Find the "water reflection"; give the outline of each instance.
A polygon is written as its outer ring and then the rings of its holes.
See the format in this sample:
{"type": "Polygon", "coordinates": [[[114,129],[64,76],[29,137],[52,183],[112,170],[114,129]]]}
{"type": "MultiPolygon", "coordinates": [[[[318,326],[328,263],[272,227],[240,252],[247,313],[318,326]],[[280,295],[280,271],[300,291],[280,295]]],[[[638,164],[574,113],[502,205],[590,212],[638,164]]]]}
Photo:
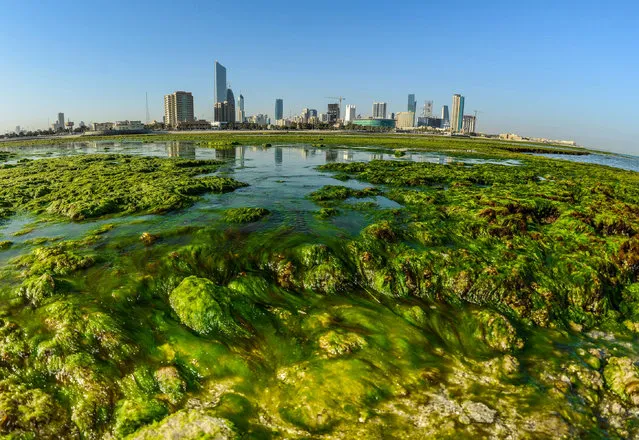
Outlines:
{"type": "Polygon", "coordinates": [[[333,162],[337,161],[338,157],[338,151],[336,150],[330,149],[332,150],[326,150],[325,155],[325,161],[326,163],[333,162]]]}
{"type": "Polygon", "coordinates": [[[196,159],[196,149],[194,144],[183,143],[179,142],[170,142],[166,148],[168,157],[175,157],[191,159],[196,159]]]}
{"type": "Polygon", "coordinates": [[[275,147],[274,152],[275,162],[276,166],[281,166],[283,162],[283,149],[280,147],[275,147]]]}

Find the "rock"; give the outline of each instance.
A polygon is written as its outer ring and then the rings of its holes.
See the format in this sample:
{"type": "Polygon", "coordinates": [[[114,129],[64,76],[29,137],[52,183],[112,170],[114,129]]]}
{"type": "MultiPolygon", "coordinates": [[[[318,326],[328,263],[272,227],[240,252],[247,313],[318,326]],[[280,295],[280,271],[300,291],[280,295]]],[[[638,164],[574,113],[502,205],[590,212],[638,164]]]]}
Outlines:
{"type": "Polygon", "coordinates": [[[484,423],[489,424],[494,422],[497,411],[490,408],[486,405],[480,402],[466,401],[462,402],[462,407],[465,413],[473,422],[480,423],[484,423]]]}
{"type": "Polygon", "coordinates": [[[150,246],[156,242],[159,238],[157,235],[154,235],[147,232],[144,232],[140,237],[140,239],[143,243],[146,246],[150,246]]]}
{"type": "Polygon", "coordinates": [[[208,279],[191,276],[184,279],[169,295],[169,303],[184,325],[203,335],[209,335],[215,333],[220,333],[226,335],[238,335],[244,333],[243,329],[234,321],[230,314],[230,298],[233,292],[224,287],[218,286],[208,279]]]}
{"type": "Polygon", "coordinates": [[[127,438],[130,440],[154,440],[158,439],[177,440],[197,440],[201,439],[218,440],[230,440],[239,438],[232,423],[225,419],[214,417],[201,410],[181,410],[167,417],[161,421],[141,429],[127,438]]]}
{"type": "Polygon", "coordinates": [[[168,411],[165,405],[156,399],[143,400],[139,399],[132,400],[128,399],[120,402],[115,412],[115,419],[114,432],[117,438],[121,438],[125,437],[133,433],[145,425],[160,420],[166,416],[168,411]]]}
{"type": "Polygon", "coordinates": [[[627,357],[613,357],[608,360],[608,364],[604,367],[604,376],[606,387],[627,403],[639,406],[639,369],[631,359],[627,357]]]}
{"type": "Polygon", "coordinates": [[[167,397],[167,399],[171,404],[176,405],[183,399],[186,391],[186,384],[175,367],[171,366],[159,368],[155,373],[155,380],[156,380],[161,392],[167,397]]]}
{"type": "Polygon", "coordinates": [[[517,336],[517,332],[508,319],[496,312],[488,310],[481,310],[473,313],[478,322],[477,328],[475,332],[475,337],[484,341],[491,349],[502,352],[509,352],[521,349],[524,345],[523,340],[517,336]]]}
{"type": "Polygon", "coordinates": [[[367,345],[366,340],[354,332],[345,332],[329,331],[321,336],[319,339],[319,346],[322,351],[324,351],[329,358],[343,356],[343,355],[352,353],[367,345]]]}

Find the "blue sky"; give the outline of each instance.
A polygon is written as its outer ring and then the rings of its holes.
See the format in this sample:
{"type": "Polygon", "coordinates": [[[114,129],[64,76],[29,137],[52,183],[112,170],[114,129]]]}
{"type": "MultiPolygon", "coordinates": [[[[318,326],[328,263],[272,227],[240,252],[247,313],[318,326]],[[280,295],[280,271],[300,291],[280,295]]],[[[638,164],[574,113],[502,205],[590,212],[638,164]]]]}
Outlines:
{"type": "Polygon", "coordinates": [[[151,119],[162,120],[163,95],[179,89],[193,92],[197,117],[211,119],[213,96],[213,63],[216,58],[228,68],[227,77],[236,95],[244,94],[247,114],[266,113],[272,116],[275,98],[283,97],[286,116],[307,107],[325,111],[328,97],[343,95],[363,115],[370,115],[373,101],[388,101],[391,111],[405,111],[408,93],[415,93],[419,108],[426,99],[433,100],[437,112],[456,92],[466,96],[466,114],[479,110],[479,130],[490,132],[517,132],[524,135],[574,139],[589,146],[639,155],[639,124],[636,116],[639,70],[639,5],[633,2],[552,1],[518,2],[351,1],[342,3],[270,1],[182,2],[168,1],[109,2],[25,1],[0,4],[0,132],[16,127],[42,128],[62,110],[76,123],[120,119],[145,119],[145,91],[149,94],[151,119]]]}

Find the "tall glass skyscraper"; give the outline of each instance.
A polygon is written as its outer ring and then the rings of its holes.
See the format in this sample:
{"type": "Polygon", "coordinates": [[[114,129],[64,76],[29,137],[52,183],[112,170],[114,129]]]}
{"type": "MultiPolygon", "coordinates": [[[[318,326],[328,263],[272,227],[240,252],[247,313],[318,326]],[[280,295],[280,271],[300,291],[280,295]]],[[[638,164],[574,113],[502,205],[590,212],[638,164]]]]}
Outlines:
{"type": "Polygon", "coordinates": [[[454,132],[458,132],[462,131],[463,125],[464,106],[464,102],[465,98],[459,94],[453,95],[453,100],[451,125],[451,130],[454,132]]]}
{"type": "Polygon", "coordinates": [[[416,113],[416,104],[415,95],[413,94],[409,94],[408,96],[408,100],[407,111],[410,112],[416,113]]]}
{"type": "Polygon", "coordinates": [[[283,119],[283,99],[282,99],[277,98],[275,102],[275,121],[283,119]]]}
{"type": "Polygon", "coordinates": [[[216,60],[215,63],[215,76],[214,80],[215,84],[214,91],[215,94],[214,99],[214,103],[221,103],[225,101],[227,97],[227,89],[226,68],[222,65],[216,60]]]}

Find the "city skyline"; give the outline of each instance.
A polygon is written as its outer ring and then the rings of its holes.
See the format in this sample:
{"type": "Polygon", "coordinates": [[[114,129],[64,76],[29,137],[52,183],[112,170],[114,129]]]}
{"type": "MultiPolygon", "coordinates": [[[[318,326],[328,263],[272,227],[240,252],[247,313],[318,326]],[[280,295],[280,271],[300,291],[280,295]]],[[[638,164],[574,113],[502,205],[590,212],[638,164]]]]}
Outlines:
{"type": "Polygon", "coordinates": [[[5,85],[0,110],[0,131],[47,128],[61,111],[70,121],[145,120],[145,95],[148,91],[151,120],[162,120],[164,95],[175,90],[191,90],[195,99],[195,116],[213,121],[213,60],[218,59],[232,70],[234,88],[246,98],[246,115],[267,114],[272,117],[275,97],[286,99],[286,115],[298,113],[304,108],[326,109],[326,96],[347,96],[341,107],[350,104],[367,112],[375,101],[388,102],[388,114],[406,110],[407,93],[415,94],[416,101],[433,100],[436,109],[451,104],[450,97],[456,91],[467,97],[466,114],[481,111],[478,121],[481,131],[489,133],[514,132],[526,136],[574,139],[581,145],[636,154],[639,129],[631,118],[638,95],[634,82],[639,70],[637,61],[629,55],[636,32],[631,20],[638,8],[628,3],[606,11],[586,4],[571,9],[568,4],[545,6],[461,4],[468,13],[456,19],[461,33],[448,23],[453,10],[442,9],[440,20],[432,20],[431,9],[416,1],[399,11],[388,4],[377,3],[362,14],[362,4],[355,2],[346,6],[334,24],[361,36],[385,22],[379,45],[360,45],[357,51],[333,50],[338,37],[323,38],[323,21],[335,19],[329,7],[292,8],[286,18],[276,13],[283,3],[230,5],[221,3],[197,6],[197,12],[187,12],[168,2],[141,2],[122,15],[117,0],[88,26],[82,9],[65,0],[50,6],[28,0],[18,8],[6,8],[0,19],[0,48],[6,56],[0,74],[0,84],[5,85]],[[216,36],[243,26],[252,30],[223,45],[203,31],[212,15],[226,17],[217,24],[216,36]],[[170,17],[179,16],[185,30],[156,51],[170,17]],[[309,36],[302,51],[296,51],[291,36],[300,28],[309,36]],[[50,45],[51,34],[71,45],[50,45]],[[426,43],[429,49],[423,61],[416,54],[426,43]],[[53,22],[50,17],[58,10],[68,11],[53,22]],[[608,124],[601,114],[614,115],[615,124],[608,124]],[[428,27],[428,36],[422,36],[414,29],[428,27]],[[34,31],[16,39],[26,26],[34,31]],[[269,41],[260,41],[256,35],[270,35],[269,41]],[[400,39],[410,42],[404,45],[393,44],[400,39]],[[134,41],[132,51],[122,51],[134,41]],[[379,56],[380,44],[385,56],[379,56]]]}

